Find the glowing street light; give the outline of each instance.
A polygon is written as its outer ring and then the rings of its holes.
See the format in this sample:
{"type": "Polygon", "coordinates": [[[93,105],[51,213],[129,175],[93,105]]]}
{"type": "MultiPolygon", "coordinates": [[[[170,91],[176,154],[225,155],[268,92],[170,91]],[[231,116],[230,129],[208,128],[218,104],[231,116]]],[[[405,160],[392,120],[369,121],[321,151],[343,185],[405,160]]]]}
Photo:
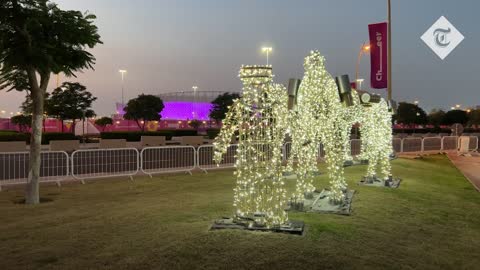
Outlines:
{"type": "Polygon", "coordinates": [[[358,77],[359,75],[359,68],[361,59],[364,53],[365,54],[370,52],[370,50],[371,46],[367,43],[364,42],[361,47],[358,55],[356,69],[356,75],[355,80],[356,78],[356,83],[359,79],[358,77]]]}
{"type": "Polygon", "coordinates": [[[455,107],[451,107],[451,110],[455,110],[455,107]]]}
{"type": "Polygon", "coordinates": [[[266,53],[267,61],[267,67],[269,64],[269,55],[272,51],[272,47],[262,47],[262,52],[265,53],[266,53]]]}
{"type": "Polygon", "coordinates": [[[121,69],[120,68],[119,73],[121,73],[122,87],[122,105],[125,105],[124,98],[124,77],[127,72],[127,70],[121,69]]]}
{"type": "Polygon", "coordinates": [[[454,106],[458,109],[462,106],[459,104],[457,104],[454,106]]]}
{"type": "Polygon", "coordinates": [[[414,102],[415,105],[418,105],[419,103],[418,99],[417,101],[416,99],[414,102]]]}

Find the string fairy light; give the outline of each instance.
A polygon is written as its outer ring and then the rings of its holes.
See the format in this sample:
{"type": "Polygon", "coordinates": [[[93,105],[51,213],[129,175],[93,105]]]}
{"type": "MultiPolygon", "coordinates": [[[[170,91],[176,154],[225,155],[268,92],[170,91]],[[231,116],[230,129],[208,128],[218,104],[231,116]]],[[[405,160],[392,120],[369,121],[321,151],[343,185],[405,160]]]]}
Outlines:
{"type": "Polygon", "coordinates": [[[336,82],[325,68],[325,58],[317,51],[311,51],[304,61],[305,74],[298,92],[298,104],[291,115],[291,122],[294,126],[290,129],[292,137],[292,153],[288,162],[288,170],[294,170],[297,176],[296,189],[293,196],[294,200],[303,200],[305,196],[315,191],[313,184],[314,174],[308,172],[316,170],[318,149],[321,141],[325,151],[325,159],[327,166],[327,173],[330,180],[330,201],[336,205],[344,201],[347,186],[344,175],[343,165],[345,158],[346,148],[349,142],[349,136],[352,124],[359,118],[359,101],[354,99],[354,108],[345,106],[340,99],[336,82]]]}
{"type": "Polygon", "coordinates": [[[383,181],[391,178],[391,171],[390,156],[393,152],[392,139],[392,114],[389,109],[387,102],[383,99],[378,103],[374,103],[368,107],[364,107],[360,130],[362,137],[361,153],[359,158],[369,161],[365,178],[374,179],[379,175],[383,181]]]}
{"type": "Polygon", "coordinates": [[[234,190],[234,205],[236,209],[235,220],[248,226],[260,226],[271,227],[280,226],[287,223],[289,217],[285,211],[287,199],[285,185],[283,180],[282,153],[282,147],[288,123],[288,114],[287,95],[285,86],[273,83],[272,66],[242,66],[239,76],[243,84],[243,94],[241,98],[235,100],[226,115],[220,132],[214,142],[214,160],[218,165],[227,151],[233,137],[237,133],[238,144],[235,164],[236,186],[234,190]]]}

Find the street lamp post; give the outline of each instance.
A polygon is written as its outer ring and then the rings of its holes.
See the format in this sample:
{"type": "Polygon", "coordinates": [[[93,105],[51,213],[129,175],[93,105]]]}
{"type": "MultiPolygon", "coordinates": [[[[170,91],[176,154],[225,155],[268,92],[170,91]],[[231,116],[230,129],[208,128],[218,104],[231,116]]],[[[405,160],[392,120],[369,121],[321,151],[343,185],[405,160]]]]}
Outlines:
{"type": "Polygon", "coordinates": [[[387,41],[387,72],[387,98],[388,100],[392,100],[392,42],[391,44],[392,38],[392,29],[391,24],[392,26],[391,11],[391,0],[388,0],[387,7],[388,26],[387,41]]]}
{"type": "Polygon", "coordinates": [[[198,86],[192,86],[192,88],[194,92],[194,106],[193,110],[194,108],[193,117],[195,119],[197,119],[198,115],[197,114],[197,92],[198,86]]]}
{"type": "MultiPolygon", "coordinates": [[[[370,45],[366,43],[363,43],[359,51],[358,58],[357,57],[356,73],[355,82],[358,82],[360,80],[359,77],[359,68],[361,59],[364,53],[368,53],[370,50],[370,45]]],[[[362,81],[363,83],[363,78],[362,81]]]]}
{"type": "Polygon", "coordinates": [[[269,55],[272,51],[272,47],[263,47],[262,50],[263,53],[266,53],[267,61],[267,67],[269,64],[269,55]]]}
{"type": "Polygon", "coordinates": [[[361,90],[362,88],[362,84],[364,81],[364,79],[362,78],[358,79],[355,81],[357,82],[359,86],[358,85],[358,90],[361,90]]]}
{"type": "Polygon", "coordinates": [[[127,70],[121,69],[120,68],[119,73],[121,73],[122,87],[122,106],[126,105],[125,104],[124,99],[124,77],[127,72],[127,70]]]}

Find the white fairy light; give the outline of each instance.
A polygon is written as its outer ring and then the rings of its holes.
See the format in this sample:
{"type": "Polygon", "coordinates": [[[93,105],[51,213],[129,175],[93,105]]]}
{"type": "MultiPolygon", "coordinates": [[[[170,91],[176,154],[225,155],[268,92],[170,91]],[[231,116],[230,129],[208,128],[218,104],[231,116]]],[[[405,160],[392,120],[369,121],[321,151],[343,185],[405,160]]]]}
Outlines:
{"type": "Polygon", "coordinates": [[[289,220],[285,210],[287,198],[282,175],[282,146],[288,123],[288,117],[287,94],[284,86],[272,83],[273,74],[271,66],[242,66],[239,76],[243,83],[243,94],[241,98],[235,100],[227,113],[221,130],[214,143],[214,162],[220,163],[230,144],[235,133],[238,133],[238,145],[235,165],[237,182],[234,192],[235,219],[240,222],[245,222],[248,226],[263,225],[269,228],[284,224],[289,220]]]}
{"type": "Polygon", "coordinates": [[[378,175],[384,180],[388,179],[391,175],[391,171],[390,156],[393,152],[392,141],[392,115],[388,108],[388,104],[382,99],[379,103],[373,104],[369,107],[365,107],[361,123],[360,131],[362,135],[362,141],[361,154],[360,158],[369,161],[367,171],[365,176],[369,178],[375,177],[378,175]]]}
{"type": "Polygon", "coordinates": [[[305,194],[314,192],[313,175],[309,171],[316,170],[318,148],[321,141],[325,151],[325,160],[327,164],[327,173],[330,180],[331,193],[330,200],[334,203],[341,203],[345,197],[344,191],[347,187],[344,176],[343,164],[345,159],[346,148],[348,144],[351,127],[359,117],[358,108],[359,101],[354,98],[354,108],[345,106],[340,100],[337,86],[334,80],[325,68],[325,58],[317,51],[312,51],[304,61],[305,74],[298,92],[298,103],[291,116],[291,123],[295,126],[291,128],[292,144],[292,154],[288,163],[289,169],[293,169],[297,175],[297,184],[294,199],[303,201],[305,194]]]}

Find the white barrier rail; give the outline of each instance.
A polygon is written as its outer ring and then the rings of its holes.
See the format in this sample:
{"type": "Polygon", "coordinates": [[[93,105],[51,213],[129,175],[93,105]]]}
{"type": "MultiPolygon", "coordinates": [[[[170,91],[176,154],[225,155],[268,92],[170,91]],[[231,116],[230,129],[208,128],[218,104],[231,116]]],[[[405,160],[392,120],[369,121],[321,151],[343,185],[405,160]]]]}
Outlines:
{"type": "Polygon", "coordinates": [[[71,159],[72,169],[72,176],[83,183],[85,179],[127,176],[132,180],[134,175],[136,175],[139,171],[139,153],[137,149],[133,148],[113,148],[111,149],[98,149],[78,150],[72,153],[71,159]]]}
{"type": "MultiPolygon", "coordinates": [[[[68,153],[61,151],[50,151],[41,153],[41,182],[57,182],[60,186],[60,181],[67,179],[70,175],[79,180],[95,178],[126,176],[132,178],[140,171],[151,176],[158,173],[185,172],[191,173],[194,169],[198,168],[206,172],[218,168],[232,168],[235,164],[238,145],[230,145],[219,167],[213,161],[213,145],[203,145],[197,148],[190,146],[168,146],[144,148],[141,152],[134,148],[100,149],[76,150],[69,159],[68,153]]],[[[457,136],[445,136],[443,137],[424,137],[394,138],[392,142],[393,149],[398,153],[419,153],[433,151],[457,151],[459,144],[457,136]]],[[[0,152],[0,191],[2,185],[26,183],[28,174],[29,152],[0,152]]],[[[268,161],[271,157],[272,153],[270,145],[258,144],[256,151],[262,154],[261,161],[268,161]]],[[[351,155],[356,157],[361,151],[361,140],[355,139],[350,141],[351,155]]],[[[469,151],[478,151],[479,141],[478,136],[469,136],[469,151]]],[[[291,156],[291,142],[283,144],[282,152],[284,162],[291,156]]],[[[323,144],[318,146],[318,159],[322,160],[325,155],[323,144]]]]}
{"type": "MultiPolygon", "coordinates": [[[[2,185],[16,184],[27,183],[29,165],[29,152],[0,152],[0,191],[2,185]]],[[[41,152],[40,177],[40,182],[55,182],[60,186],[60,181],[68,178],[70,173],[69,160],[68,154],[63,151],[49,151],[45,152],[41,152]]]]}
{"type": "Polygon", "coordinates": [[[470,137],[469,150],[472,151],[477,151],[479,146],[479,137],[477,136],[468,136],[470,137]]]}
{"type": "Polygon", "coordinates": [[[361,147],[362,143],[361,139],[354,139],[350,140],[350,146],[351,156],[353,157],[357,156],[361,154],[361,147]]]}
{"type": "Polygon", "coordinates": [[[402,142],[402,152],[421,152],[422,150],[422,142],[423,142],[422,138],[418,138],[414,137],[415,138],[404,138],[402,142]]]}
{"type": "Polygon", "coordinates": [[[442,139],[439,137],[427,137],[422,139],[422,152],[427,151],[441,151],[442,149],[442,139]]]}
{"type": "Polygon", "coordinates": [[[196,160],[196,156],[197,150],[192,146],[162,146],[160,147],[148,147],[143,149],[140,154],[141,164],[140,168],[142,172],[152,177],[152,174],[179,172],[187,172],[191,174],[191,171],[195,169],[197,165],[196,160]]]}
{"type": "Polygon", "coordinates": [[[197,164],[198,168],[205,172],[209,170],[228,168],[232,168],[235,166],[237,149],[239,145],[233,144],[227,148],[227,152],[223,156],[222,162],[218,166],[213,160],[214,153],[214,149],[213,145],[204,145],[200,146],[197,150],[197,164]]]}
{"type": "Polygon", "coordinates": [[[282,157],[283,161],[287,161],[290,158],[291,152],[292,143],[291,142],[287,142],[283,145],[282,152],[282,157]]]}
{"type": "Polygon", "coordinates": [[[400,153],[403,152],[403,139],[399,138],[393,138],[392,141],[392,145],[394,152],[400,153]]]}
{"type": "Polygon", "coordinates": [[[458,143],[459,137],[457,136],[446,136],[442,137],[442,151],[456,151],[458,148],[458,143]]]}
{"type": "Polygon", "coordinates": [[[325,157],[325,152],[323,143],[320,143],[319,147],[318,148],[318,160],[323,160],[325,157]]]}

